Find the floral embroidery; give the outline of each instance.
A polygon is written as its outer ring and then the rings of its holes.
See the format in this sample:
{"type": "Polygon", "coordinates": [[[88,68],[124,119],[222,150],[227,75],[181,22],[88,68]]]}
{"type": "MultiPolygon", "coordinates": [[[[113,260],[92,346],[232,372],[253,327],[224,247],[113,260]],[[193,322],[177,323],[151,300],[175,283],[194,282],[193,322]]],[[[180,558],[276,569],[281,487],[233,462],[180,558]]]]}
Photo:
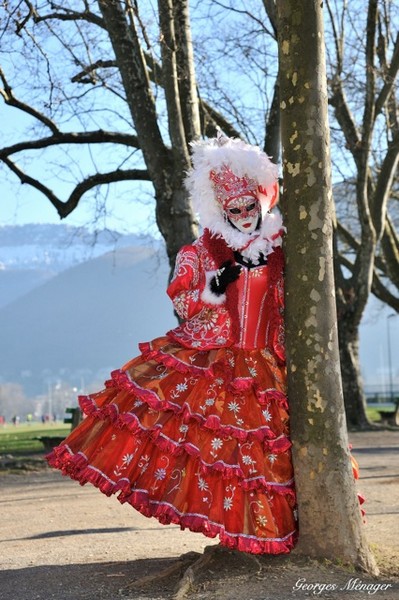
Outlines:
{"type": "Polygon", "coordinates": [[[268,458],[269,462],[273,465],[274,463],[277,459],[277,455],[273,454],[270,454],[268,458]]]}
{"type": "Polygon", "coordinates": [[[188,386],[190,385],[192,386],[196,384],[198,380],[198,377],[185,377],[184,380],[176,384],[175,389],[171,390],[170,397],[173,399],[178,399],[182,393],[186,392],[188,390],[188,386]]]}
{"type": "Polygon", "coordinates": [[[261,277],[262,275],[261,269],[257,268],[253,268],[252,270],[251,268],[250,275],[252,277],[261,277]]]}
{"type": "Polygon", "coordinates": [[[223,503],[223,507],[225,511],[231,510],[231,509],[233,505],[233,500],[235,492],[236,487],[231,485],[230,485],[225,488],[226,493],[229,494],[229,493],[232,495],[226,495],[224,498],[223,503]]]}
{"type": "Polygon", "coordinates": [[[167,474],[167,468],[169,467],[170,459],[167,455],[163,455],[161,459],[161,463],[165,464],[162,466],[158,467],[154,473],[155,483],[152,485],[150,489],[152,493],[155,493],[159,486],[158,487],[158,482],[162,481],[166,478],[167,474]]]}
{"type": "Polygon", "coordinates": [[[150,456],[148,455],[142,455],[140,458],[138,465],[139,470],[140,468],[140,473],[143,474],[148,468],[150,460],[150,456]]]}
{"type": "Polygon", "coordinates": [[[215,450],[220,449],[223,445],[223,440],[219,438],[214,438],[211,443],[213,449],[215,450]]]}
{"type": "Polygon", "coordinates": [[[133,459],[137,451],[137,447],[136,450],[132,453],[126,454],[122,457],[122,461],[121,465],[117,465],[113,471],[116,476],[121,476],[123,471],[129,466],[133,459]]]}
{"type": "Polygon", "coordinates": [[[186,435],[189,429],[188,425],[184,424],[182,424],[181,426],[180,424],[179,431],[180,431],[182,435],[179,437],[178,442],[179,443],[184,442],[186,437],[186,435]]]}
{"type": "Polygon", "coordinates": [[[204,493],[202,497],[202,501],[207,504],[211,506],[213,499],[213,494],[211,490],[209,489],[209,485],[204,478],[204,477],[201,476],[199,472],[197,472],[196,475],[198,479],[198,483],[197,484],[200,491],[204,493]]]}
{"type": "Polygon", "coordinates": [[[212,406],[216,403],[215,402],[217,395],[217,389],[221,384],[218,382],[222,381],[223,384],[223,380],[217,379],[219,380],[216,380],[208,387],[207,392],[207,396],[204,404],[201,405],[200,408],[204,414],[206,411],[206,407],[212,406]]]}
{"type": "Polygon", "coordinates": [[[213,308],[212,309],[204,308],[201,313],[201,319],[203,327],[207,330],[212,330],[217,325],[218,321],[218,316],[216,312],[215,312],[213,308]]]}
{"type": "Polygon", "coordinates": [[[185,470],[175,469],[172,473],[170,477],[170,480],[177,480],[177,481],[176,485],[172,487],[169,491],[167,495],[168,495],[177,490],[180,490],[180,485],[182,480],[185,476],[185,470]]]}
{"type": "Polygon", "coordinates": [[[262,412],[263,415],[266,421],[266,422],[270,422],[272,418],[272,416],[270,412],[269,408],[265,408],[262,412]]]}
{"type": "Polygon", "coordinates": [[[190,290],[189,294],[191,297],[193,301],[197,302],[199,298],[200,290],[198,290],[200,289],[190,290]]]}
{"type": "Polygon", "coordinates": [[[232,497],[225,497],[224,499],[223,506],[224,510],[229,510],[231,509],[233,504],[233,500],[232,497]]]}
{"type": "Polygon", "coordinates": [[[235,414],[239,412],[240,411],[240,407],[238,403],[235,401],[230,401],[228,405],[228,409],[235,414]]]}
{"type": "Polygon", "coordinates": [[[198,479],[198,488],[202,491],[210,489],[208,484],[203,478],[199,476],[198,479]]]}
{"type": "Polygon", "coordinates": [[[257,361],[252,358],[248,358],[250,359],[245,359],[246,365],[247,363],[249,374],[250,372],[251,377],[255,378],[258,376],[258,372],[256,367],[257,363],[257,361]]]}
{"type": "Polygon", "coordinates": [[[255,520],[258,526],[261,527],[265,527],[268,521],[267,517],[263,514],[265,510],[265,508],[260,500],[256,500],[256,501],[251,502],[251,509],[252,509],[255,516],[255,520]]]}
{"type": "Polygon", "coordinates": [[[183,392],[187,390],[188,388],[187,384],[188,383],[185,382],[177,384],[176,389],[179,392],[183,392]]]}
{"type": "Polygon", "coordinates": [[[243,455],[243,463],[247,465],[249,465],[253,463],[254,462],[252,458],[248,455],[243,455]]]}
{"type": "Polygon", "coordinates": [[[218,457],[217,456],[217,451],[222,448],[223,444],[223,440],[220,438],[213,438],[211,442],[211,446],[212,448],[210,452],[211,456],[214,458],[218,457]]]}
{"type": "Polygon", "coordinates": [[[249,467],[248,471],[251,475],[257,472],[257,470],[255,466],[256,465],[256,461],[254,459],[250,454],[251,450],[253,446],[253,442],[247,442],[240,447],[240,452],[242,456],[242,463],[247,466],[249,467]]]}
{"type": "Polygon", "coordinates": [[[156,480],[161,480],[165,479],[166,475],[166,470],[163,468],[158,468],[155,473],[154,475],[156,480]]]}

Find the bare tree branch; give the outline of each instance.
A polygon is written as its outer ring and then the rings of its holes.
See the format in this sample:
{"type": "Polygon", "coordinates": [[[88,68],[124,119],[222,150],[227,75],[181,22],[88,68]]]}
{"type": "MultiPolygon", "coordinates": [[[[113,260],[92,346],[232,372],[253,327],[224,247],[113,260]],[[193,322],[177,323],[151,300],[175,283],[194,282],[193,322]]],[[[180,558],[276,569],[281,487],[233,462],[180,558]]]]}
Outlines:
{"type": "Polygon", "coordinates": [[[59,130],[55,123],[45,115],[32,107],[17,99],[14,95],[11,86],[9,85],[5,75],[3,71],[0,66],[0,78],[3,84],[4,88],[2,90],[0,87],[0,93],[3,97],[5,102],[7,105],[15,107],[38,120],[45,125],[55,134],[59,133],[59,130]]]}
{"type": "Polygon", "coordinates": [[[185,133],[183,121],[182,108],[179,92],[176,54],[177,50],[177,43],[175,33],[173,9],[173,5],[172,0],[158,0],[158,7],[161,35],[161,47],[163,79],[163,86],[167,103],[170,108],[168,112],[168,127],[172,145],[172,151],[176,159],[188,168],[189,167],[188,140],[185,133]]]}
{"type": "Polygon", "coordinates": [[[375,103],[374,119],[380,114],[387,100],[392,92],[397,74],[399,70],[399,32],[396,39],[390,66],[385,76],[385,83],[380,92],[375,103]]]}
{"type": "Polygon", "coordinates": [[[390,197],[392,185],[397,171],[397,167],[399,159],[399,133],[397,133],[391,143],[389,143],[388,148],[380,169],[377,180],[374,193],[372,195],[372,200],[371,204],[373,220],[373,224],[376,231],[378,241],[383,233],[386,219],[387,204],[390,197]]]}
{"type": "Polygon", "coordinates": [[[75,209],[83,195],[88,191],[97,186],[116,182],[136,180],[151,181],[149,174],[147,170],[132,169],[128,170],[117,170],[106,173],[97,173],[88,177],[78,184],[76,186],[70,195],[67,201],[64,202],[59,199],[52,190],[36,179],[28,175],[13,162],[8,157],[4,157],[2,160],[19,179],[22,184],[27,184],[44,194],[56,209],[61,219],[65,218],[75,209]]]}
{"type": "Polygon", "coordinates": [[[335,77],[330,83],[332,94],[330,97],[329,102],[335,109],[335,115],[343,133],[345,138],[347,148],[351,153],[357,165],[360,159],[361,137],[353,116],[347,102],[340,77],[335,77]]]}
{"type": "Polygon", "coordinates": [[[35,23],[38,23],[52,20],[65,21],[86,21],[94,24],[102,28],[105,28],[103,19],[88,9],[86,4],[86,9],[83,11],[76,11],[57,4],[52,1],[52,8],[61,12],[54,12],[43,15],[39,14],[30,1],[24,0],[29,9],[29,15],[18,25],[19,31],[23,28],[30,17],[33,16],[35,23]]]}
{"type": "Polygon", "coordinates": [[[63,204],[57,197],[51,189],[44,185],[36,179],[28,175],[21,169],[12,161],[7,157],[3,157],[2,160],[8,167],[19,179],[22,184],[27,184],[31,186],[41,192],[51,203],[56,209],[60,216],[63,210],[63,204]]]}
{"type": "Polygon", "coordinates": [[[267,15],[272,26],[275,39],[277,39],[278,32],[277,29],[277,22],[278,24],[277,14],[276,1],[274,0],[263,0],[263,4],[267,15]]]}
{"type": "Polygon", "coordinates": [[[88,191],[97,186],[107,184],[123,181],[141,180],[142,181],[152,181],[147,170],[134,169],[124,170],[118,170],[120,169],[106,173],[97,173],[85,179],[77,185],[63,206],[64,206],[63,215],[60,214],[61,218],[64,218],[74,210],[78,204],[82,196],[88,191]]]}
{"type": "Polygon", "coordinates": [[[384,233],[381,239],[381,246],[384,254],[385,270],[386,275],[390,278],[393,284],[399,289],[399,241],[397,233],[390,217],[387,215],[385,223],[384,233]]]}
{"type": "Polygon", "coordinates": [[[11,146],[0,149],[0,159],[25,150],[32,150],[41,149],[57,145],[66,144],[87,144],[110,143],[114,143],[136,148],[140,148],[137,136],[123,133],[98,130],[99,131],[75,132],[62,133],[59,130],[55,135],[35,140],[30,140],[18,143],[11,146]]]}
{"type": "Polygon", "coordinates": [[[84,68],[81,72],[78,73],[70,80],[74,83],[79,83],[83,84],[87,83],[96,84],[97,80],[95,73],[97,69],[117,68],[117,62],[114,60],[102,60],[100,59],[84,68]]]}
{"type": "Polygon", "coordinates": [[[373,294],[381,301],[389,306],[397,312],[399,312],[399,298],[393,295],[389,290],[382,282],[378,274],[374,271],[373,275],[372,290],[373,294]]]}
{"type": "Polygon", "coordinates": [[[188,0],[179,0],[173,3],[174,24],[177,46],[176,50],[177,62],[177,77],[180,101],[183,123],[187,141],[192,141],[199,137],[201,132],[200,124],[199,103],[196,82],[194,59],[189,12],[189,5],[188,0]]]}

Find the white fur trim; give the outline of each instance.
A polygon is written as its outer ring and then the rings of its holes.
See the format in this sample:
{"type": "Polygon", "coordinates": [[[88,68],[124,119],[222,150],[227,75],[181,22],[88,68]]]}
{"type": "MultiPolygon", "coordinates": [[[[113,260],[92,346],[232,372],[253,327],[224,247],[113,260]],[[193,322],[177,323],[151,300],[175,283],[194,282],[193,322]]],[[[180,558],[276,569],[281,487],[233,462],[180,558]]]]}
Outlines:
{"type": "Polygon", "coordinates": [[[260,230],[254,232],[250,234],[243,233],[235,229],[227,222],[223,219],[218,220],[209,228],[212,234],[216,237],[222,237],[230,248],[237,250],[245,257],[256,263],[261,252],[265,257],[273,251],[275,247],[283,245],[280,232],[285,230],[282,223],[282,217],[276,208],[272,213],[267,213],[262,222],[260,230]]]}
{"type": "Polygon", "coordinates": [[[225,303],[226,299],[226,293],[218,295],[212,292],[210,285],[212,278],[216,276],[216,271],[210,271],[205,273],[206,279],[206,283],[204,288],[201,294],[201,300],[207,304],[216,305],[220,305],[225,303]]]}

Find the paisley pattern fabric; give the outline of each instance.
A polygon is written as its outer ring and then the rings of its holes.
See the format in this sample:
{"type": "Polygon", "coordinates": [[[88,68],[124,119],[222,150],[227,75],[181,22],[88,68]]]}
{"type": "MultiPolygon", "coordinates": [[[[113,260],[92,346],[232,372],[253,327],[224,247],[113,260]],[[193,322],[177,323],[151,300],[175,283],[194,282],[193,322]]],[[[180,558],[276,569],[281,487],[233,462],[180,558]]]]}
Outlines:
{"type": "Polygon", "coordinates": [[[86,419],[48,457],[49,463],[82,484],[90,482],[107,495],[116,494],[120,502],[129,504],[147,516],[154,516],[162,523],[175,523],[210,537],[218,536],[222,545],[253,553],[288,553],[293,547],[297,537],[296,505],[289,435],[289,423],[282,332],[282,260],[277,251],[268,258],[268,264],[244,272],[222,302],[216,298],[214,304],[203,299],[209,273],[217,267],[228,252],[226,248],[214,248],[203,237],[196,245],[185,247],[179,257],[174,278],[168,290],[178,312],[186,321],[167,335],[140,345],[140,355],[112,373],[103,391],[79,398],[86,419]],[[249,293],[253,294],[250,304],[245,303],[249,293]]]}

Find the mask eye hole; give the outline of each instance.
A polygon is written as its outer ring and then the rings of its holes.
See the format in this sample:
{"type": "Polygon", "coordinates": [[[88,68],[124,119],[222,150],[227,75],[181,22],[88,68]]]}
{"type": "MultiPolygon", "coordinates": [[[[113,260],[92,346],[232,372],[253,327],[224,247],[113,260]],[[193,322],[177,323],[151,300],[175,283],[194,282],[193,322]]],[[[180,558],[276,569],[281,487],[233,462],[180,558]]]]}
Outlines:
{"type": "Polygon", "coordinates": [[[241,214],[241,209],[237,208],[231,208],[233,209],[229,209],[229,211],[230,213],[235,215],[240,214],[241,214]]]}
{"type": "Polygon", "coordinates": [[[252,203],[246,206],[246,210],[249,211],[253,210],[255,207],[256,203],[254,203],[256,202],[252,203]]]}

